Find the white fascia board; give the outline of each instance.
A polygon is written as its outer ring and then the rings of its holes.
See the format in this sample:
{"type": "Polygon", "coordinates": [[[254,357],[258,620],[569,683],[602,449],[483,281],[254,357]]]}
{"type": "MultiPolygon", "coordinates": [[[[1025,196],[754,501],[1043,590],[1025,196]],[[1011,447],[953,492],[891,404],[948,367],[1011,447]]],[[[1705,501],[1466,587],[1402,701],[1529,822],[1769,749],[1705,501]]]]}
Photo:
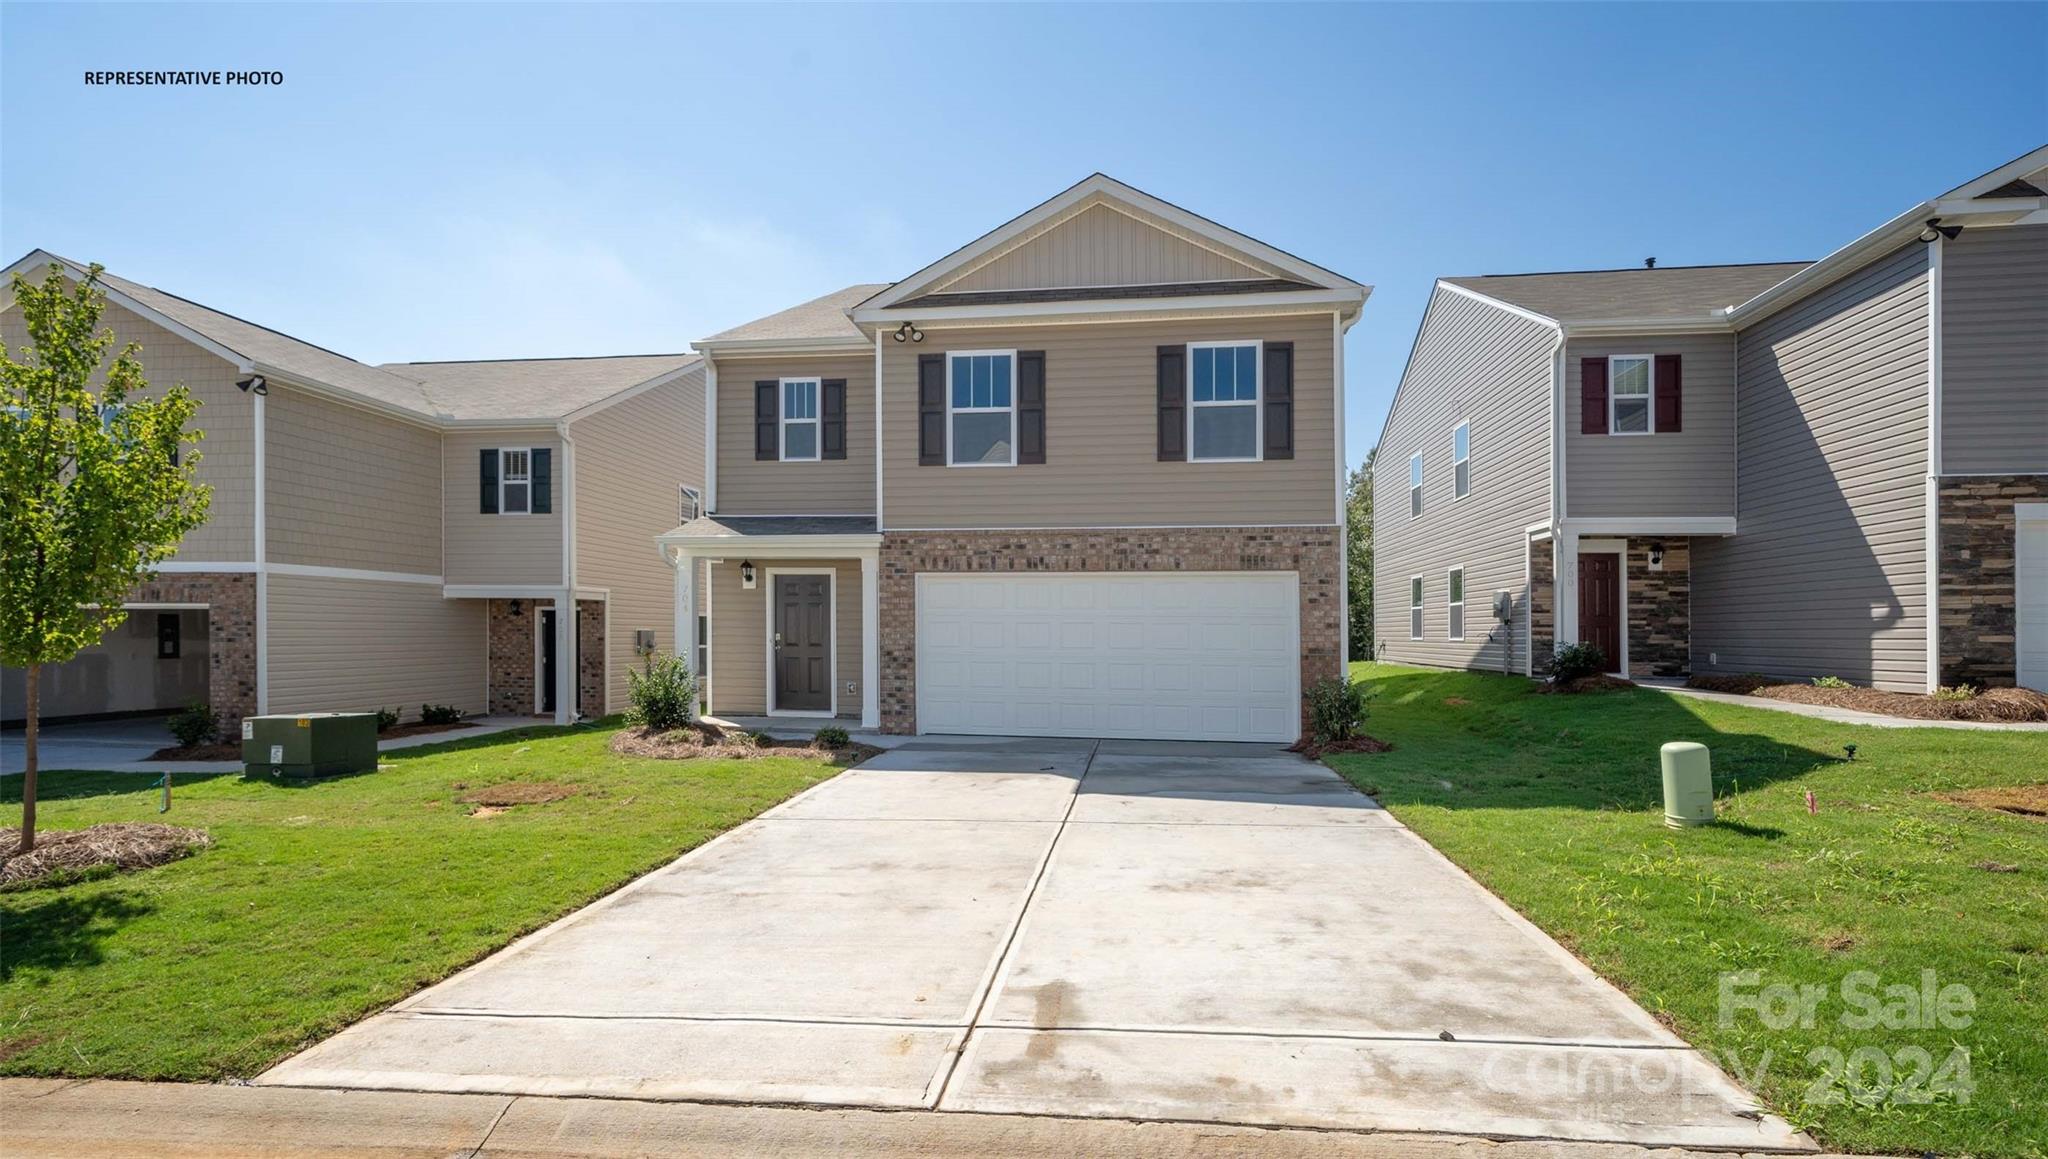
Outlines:
{"type": "Polygon", "coordinates": [[[448,420],[371,398],[362,394],[310,380],[259,362],[245,368],[246,372],[260,374],[268,385],[287,387],[338,405],[348,407],[427,429],[442,430],[448,425],[448,420]]]}
{"type": "Polygon", "coordinates": [[[1727,311],[1725,315],[1731,327],[1738,328],[1851,272],[1877,257],[1918,236],[1928,216],[1933,216],[1933,202],[1923,202],[1727,311]]]}
{"type": "Polygon", "coordinates": [[[1567,536],[1579,537],[1599,535],[1680,536],[1728,536],[1736,533],[1736,517],[1669,517],[1644,516],[1630,517],[1567,518],[1562,521],[1562,532],[1567,536]]]}
{"type": "Polygon", "coordinates": [[[1934,203],[1934,214],[1944,218],[1945,224],[1952,218],[1996,217],[2009,215],[2016,218],[2048,207],[2048,198],[2038,197],[1987,199],[1941,199],[1934,203]]]}
{"type": "Polygon", "coordinates": [[[1237,309],[1300,306],[1305,312],[1324,313],[1335,305],[1354,315],[1370,292],[1370,287],[1302,291],[1275,291],[1207,297],[1165,297],[1078,301],[1059,301],[920,308],[860,307],[850,315],[857,324],[883,325],[895,321],[912,321],[925,329],[952,321],[1035,320],[1053,316],[1077,316],[1165,311],[1188,314],[1226,314],[1237,309]]]}
{"type": "Polygon", "coordinates": [[[1733,328],[1725,311],[1688,318],[1672,318],[1610,319],[1565,323],[1564,330],[1569,337],[1621,337],[1732,332],[1733,328]]]}
{"type": "Polygon", "coordinates": [[[716,553],[722,556],[745,556],[793,558],[828,558],[833,552],[860,553],[878,551],[882,536],[878,533],[838,535],[687,536],[667,534],[656,537],[656,542],[664,549],[674,548],[699,555],[716,553]]]}
{"type": "Polygon", "coordinates": [[[2044,145],[1942,195],[1941,200],[1976,198],[2015,179],[2026,177],[2048,165],[2048,145],[2044,145]]]}
{"type": "Polygon", "coordinates": [[[1472,299],[1548,327],[1556,327],[1562,324],[1556,319],[1500,299],[1439,278],[1435,288],[1472,299]]]}
{"type": "Polygon", "coordinates": [[[869,338],[864,334],[860,336],[799,339],[766,339],[701,341],[691,342],[692,349],[708,357],[739,357],[761,355],[828,355],[868,350],[869,338]]]}

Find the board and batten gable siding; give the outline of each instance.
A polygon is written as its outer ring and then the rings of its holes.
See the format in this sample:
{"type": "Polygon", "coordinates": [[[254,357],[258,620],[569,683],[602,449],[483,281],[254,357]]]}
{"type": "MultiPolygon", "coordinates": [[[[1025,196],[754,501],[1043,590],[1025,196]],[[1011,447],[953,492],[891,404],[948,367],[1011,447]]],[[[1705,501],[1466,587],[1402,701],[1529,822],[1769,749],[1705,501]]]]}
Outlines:
{"type": "Polygon", "coordinates": [[[1335,517],[1333,321],[1330,312],[1276,316],[930,330],[921,344],[884,342],[885,529],[1075,528],[1204,525],[1331,525],[1335,517]],[[1191,342],[1253,339],[1294,343],[1294,459],[1253,462],[1207,463],[1158,460],[1157,347],[1191,342]],[[959,350],[1045,351],[1045,463],[1009,467],[919,466],[917,381],[919,356],[959,350]]]}
{"type": "Polygon", "coordinates": [[[1273,272],[1248,264],[1176,234],[1148,214],[1098,204],[1089,207],[996,258],[936,288],[945,292],[1015,290],[1122,285],[1149,285],[1271,277],[1273,272]]]}
{"type": "MultiPolygon", "coordinates": [[[[151,390],[175,384],[185,385],[198,404],[192,425],[204,433],[205,438],[182,453],[200,456],[194,471],[197,480],[213,488],[207,521],[184,537],[175,559],[182,563],[213,561],[248,563],[254,560],[254,402],[234,385],[241,375],[232,363],[110,301],[101,315],[101,326],[112,331],[116,340],[106,359],[109,363],[130,341],[140,346],[138,357],[151,390]]],[[[31,343],[19,308],[11,303],[0,314],[0,337],[12,352],[31,343]]],[[[94,378],[103,385],[103,373],[94,378]]]]}
{"type": "Polygon", "coordinates": [[[1735,515],[1735,338],[1730,333],[1628,337],[1572,338],[1566,344],[1564,371],[1566,517],[1726,517],[1735,515]],[[1681,430],[1644,435],[1581,435],[1581,359],[1640,354],[1681,356],[1681,430]]]}
{"type": "Polygon", "coordinates": [[[1970,229],[1942,244],[1942,473],[1947,474],[2048,474],[2048,225],[1970,229]]]}
{"type": "Polygon", "coordinates": [[[576,576],[579,587],[605,588],[609,591],[608,679],[604,712],[626,705],[628,674],[642,662],[635,650],[635,631],[652,630],[659,652],[676,650],[674,570],[659,557],[653,538],[679,523],[680,486],[703,487],[704,378],[701,366],[674,381],[650,389],[572,422],[569,431],[575,447],[576,576]]]}
{"type": "Polygon", "coordinates": [[[1692,657],[1694,672],[1755,672],[1798,680],[1822,674],[1901,691],[1923,690],[1927,669],[1925,545],[1928,365],[1928,248],[1915,241],[1739,332],[1738,530],[1735,536],[1693,540],[1692,657]]]}
{"type": "Polygon", "coordinates": [[[442,451],[445,523],[445,580],[447,584],[559,585],[563,582],[562,527],[564,468],[557,433],[550,427],[514,430],[452,431],[444,435],[442,451]],[[547,514],[485,514],[480,511],[479,452],[486,448],[544,448],[552,449],[552,511],[547,514]]]}
{"type": "Polygon", "coordinates": [[[1526,587],[1527,528],[1549,520],[1553,328],[1439,286],[1430,303],[1373,464],[1375,649],[1382,659],[1435,666],[1522,671],[1527,662],[1528,606],[1526,587]],[[1452,439],[1456,426],[1469,421],[1470,493],[1454,500],[1452,439]],[[1465,640],[1449,641],[1448,569],[1465,568],[1465,640]],[[1424,639],[1409,640],[1409,588],[1413,575],[1424,577],[1424,639]],[[1499,627],[1491,611],[1494,592],[1514,592],[1514,615],[1505,644],[1487,637],[1499,627]],[[1418,450],[1424,458],[1424,512],[1418,520],[1410,518],[1409,461],[1418,450]]]}
{"type": "Polygon", "coordinates": [[[432,428],[393,419],[276,383],[267,397],[265,414],[266,554],[268,562],[376,570],[436,576],[442,575],[441,433],[432,428]]]}
{"type": "Polygon", "coordinates": [[[269,712],[399,710],[407,720],[416,718],[423,703],[450,704],[469,713],[485,712],[486,601],[443,598],[439,585],[272,574],[267,581],[269,712]]]}
{"type": "Polygon", "coordinates": [[[757,580],[753,591],[743,587],[737,558],[709,563],[711,655],[710,702],[713,715],[757,715],[767,711],[767,619],[772,590],[769,569],[833,569],[835,629],[833,662],[837,713],[857,717],[861,710],[861,571],[858,559],[804,560],[756,560],[757,580]]]}
{"type": "Polygon", "coordinates": [[[716,359],[718,387],[717,474],[717,512],[726,515],[865,515],[874,513],[874,359],[871,349],[828,356],[720,357],[716,359]],[[846,458],[793,462],[755,459],[755,382],[809,377],[846,380],[846,458]]]}

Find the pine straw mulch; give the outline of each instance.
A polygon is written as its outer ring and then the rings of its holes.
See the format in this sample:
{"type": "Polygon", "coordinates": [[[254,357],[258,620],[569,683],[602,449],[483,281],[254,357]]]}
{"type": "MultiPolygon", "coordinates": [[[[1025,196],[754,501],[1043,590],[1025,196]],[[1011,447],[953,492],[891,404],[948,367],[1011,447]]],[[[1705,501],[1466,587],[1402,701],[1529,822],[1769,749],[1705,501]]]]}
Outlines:
{"type": "Polygon", "coordinates": [[[881,754],[885,750],[855,741],[838,748],[823,748],[810,739],[779,739],[758,734],[732,733],[708,722],[694,721],[684,728],[664,732],[641,728],[628,728],[613,734],[609,747],[613,753],[625,756],[672,760],[707,759],[749,759],[770,756],[823,756],[843,767],[851,767],[881,754]]]}
{"type": "MultiPolygon", "coordinates": [[[[242,746],[237,742],[218,742],[193,746],[169,746],[153,752],[147,759],[154,761],[236,761],[242,760],[242,746]]],[[[378,734],[379,741],[411,736],[465,729],[475,727],[471,721],[439,724],[414,723],[395,726],[378,734]]]]}
{"type": "Polygon", "coordinates": [[[1624,690],[1638,688],[1632,681],[1605,674],[1594,674],[1562,682],[1546,681],[1539,684],[1532,690],[1539,694],[1562,694],[1566,695],[1624,690]]]}
{"type": "Polygon", "coordinates": [[[1966,700],[1939,699],[1925,694],[1902,693],[1862,687],[1830,688],[1806,683],[1786,682],[1754,674],[1734,675],[1698,675],[1687,680],[1688,687],[1797,703],[1822,705],[1909,719],[1977,721],[1982,722],[2048,722],[2048,695],[2025,688],[1989,688],[1966,700]]]}
{"type": "Polygon", "coordinates": [[[83,829],[39,832],[35,848],[26,854],[14,855],[21,831],[16,828],[0,828],[0,889],[29,888],[39,884],[60,884],[100,869],[123,871],[147,868],[178,860],[211,844],[210,836],[203,830],[145,822],[103,823],[83,829]]]}
{"type": "MultiPolygon", "coordinates": [[[[1994,787],[1936,793],[1936,799],[1968,807],[2001,812],[2048,823],[2048,783],[2022,786],[1994,787]]],[[[1978,868],[1988,868],[1996,863],[1986,862],[1978,868]]],[[[2009,872],[2003,868],[1989,870],[1995,872],[2009,872]]]]}
{"type": "Polygon", "coordinates": [[[1394,745],[1363,734],[1346,739],[1324,743],[1305,737],[1288,747],[1286,751],[1299,753],[1312,760],[1320,760],[1324,755],[1344,753],[1381,753],[1393,750],[1394,745]]]}

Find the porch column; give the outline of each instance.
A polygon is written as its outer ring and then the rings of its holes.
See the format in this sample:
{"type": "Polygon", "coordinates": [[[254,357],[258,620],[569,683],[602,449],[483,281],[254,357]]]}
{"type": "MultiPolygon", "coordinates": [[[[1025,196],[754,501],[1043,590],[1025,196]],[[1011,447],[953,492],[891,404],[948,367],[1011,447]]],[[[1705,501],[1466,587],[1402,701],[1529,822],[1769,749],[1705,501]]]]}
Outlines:
{"type": "Polygon", "coordinates": [[[556,668],[555,675],[555,723],[559,725],[573,724],[576,718],[575,698],[577,690],[580,665],[576,652],[577,607],[573,589],[565,588],[556,602],[555,643],[556,668]]]}
{"type": "Polygon", "coordinates": [[[1576,642],[1579,638],[1577,618],[1578,604],[1578,534],[1562,528],[1553,539],[1555,554],[1554,572],[1555,628],[1554,651],[1576,642]]]}
{"type": "Polygon", "coordinates": [[[697,617],[695,613],[695,576],[698,557],[685,550],[674,553],[669,559],[674,575],[674,588],[675,646],[685,660],[688,672],[701,680],[698,658],[697,617]]]}
{"type": "Polygon", "coordinates": [[[861,727],[867,729],[879,728],[879,597],[878,552],[871,549],[860,554],[862,610],[862,694],[861,727]]]}

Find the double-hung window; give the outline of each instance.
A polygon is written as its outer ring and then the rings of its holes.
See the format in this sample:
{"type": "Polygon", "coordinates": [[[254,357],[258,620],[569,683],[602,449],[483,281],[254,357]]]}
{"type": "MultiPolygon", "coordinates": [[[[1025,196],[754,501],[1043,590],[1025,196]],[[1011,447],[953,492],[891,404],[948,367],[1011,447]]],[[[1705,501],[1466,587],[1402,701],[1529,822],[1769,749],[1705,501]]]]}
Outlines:
{"type": "Polygon", "coordinates": [[[1454,498],[1461,499],[1470,492],[1469,438],[1469,422],[1459,424],[1453,433],[1454,498]]]}
{"type": "Polygon", "coordinates": [[[1462,641],[1464,637],[1464,615],[1463,570],[1461,566],[1449,569],[1448,584],[1448,638],[1452,641],[1462,641]]]}
{"type": "Polygon", "coordinates": [[[1410,582],[1409,615],[1409,639],[1420,640],[1423,636],[1423,588],[1424,582],[1422,576],[1413,576],[1410,582]]]}
{"type": "Polygon", "coordinates": [[[1423,484],[1423,461],[1421,452],[1416,452],[1411,457],[1409,464],[1409,478],[1411,518],[1419,517],[1423,510],[1422,488],[1423,484]]]}
{"type": "Polygon", "coordinates": [[[1191,461],[1259,461],[1262,457],[1261,342],[1189,343],[1188,364],[1190,398],[1188,447],[1191,461]]]}
{"type": "Polygon", "coordinates": [[[948,464],[954,466],[1010,466],[1016,464],[1016,415],[1014,385],[1015,351],[1010,351],[954,352],[947,359],[948,391],[948,464]]]}
{"type": "Polygon", "coordinates": [[[820,457],[819,402],[821,380],[814,378],[785,378],[780,381],[782,398],[780,458],[784,461],[817,461],[820,457]]]}
{"type": "Polygon", "coordinates": [[[1609,380],[1610,432],[1620,435],[1653,433],[1655,428],[1652,401],[1652,357],[1648,355],[1612,356],[1609,361],[1609,380]]]}
{"type": "Polygon", "coordinates": [[[529,449],[501,449],[500,456],[499,509],[500,513],[517,514],[529,513],[531,505],[531,453],[529,449]]]}

